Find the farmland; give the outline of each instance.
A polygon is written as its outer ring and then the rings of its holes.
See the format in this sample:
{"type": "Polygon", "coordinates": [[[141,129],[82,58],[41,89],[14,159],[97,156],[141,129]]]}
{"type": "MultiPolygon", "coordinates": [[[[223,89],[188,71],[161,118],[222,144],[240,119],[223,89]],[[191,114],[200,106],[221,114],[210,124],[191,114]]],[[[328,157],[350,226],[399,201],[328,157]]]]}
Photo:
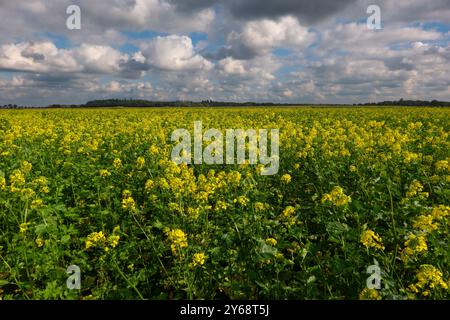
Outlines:
{"type": "Polygon", "coordinates": [[[0,299],[373,299],[448,299],[450,282],[449,220],[450,210],[450,108],[275,108],[86,109],[4,110],[0,112],[0,299]],[[268,177],[260,174],[261,165],[236,165],[176,164],[171,161],[171,133],[178,128],[193,130],[194,121],[201,121],[207,128],[280,129],[279,173],[268,177]],[[80,290],[70,290],[66,285],[68,266],[80,267],[82,279],[80,290]],[[374,265],[381,270],[380,290],[367,288],[367,268],[374,265]]]}

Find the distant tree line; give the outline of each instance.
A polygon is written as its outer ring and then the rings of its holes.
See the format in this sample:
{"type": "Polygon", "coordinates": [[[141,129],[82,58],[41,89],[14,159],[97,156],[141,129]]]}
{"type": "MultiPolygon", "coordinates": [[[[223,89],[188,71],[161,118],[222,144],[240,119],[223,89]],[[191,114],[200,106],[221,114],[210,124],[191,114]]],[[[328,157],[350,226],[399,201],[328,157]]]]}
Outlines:
{"type": "MultiPolygon", "coordinates": [[[[94,100],[81,105],[75,104],[65,105],[67,104],[52,104],[42,108],[80,108],[84,107],[89,108],[95,107],[99,108],[120,107],[135,107],[133,108],[158,107],[233,107],[280,106],[325,106],[347,106],[340,104],[287,104],[267,102],[228,102],[208,100],[204,100],[200,102],[186,101],[156,101],[125,99],[106,99],[104,100],[94,100]]],[[[407,100],[401,99],[397,101],[389,101],[354,104],[354,106],[422,106],[445,107],[450,107],[450,102],[434,100],[430,101],[416,100],[407,100]]],[[[35,106],[21,106],[14,104],[10,104],[1,106],[0,109],[19,109],[38,108],[35,106]]]]}
{"type": "Polygon", "coordinates": [[[108,99],[106,100],[96,100],[87,102],[84,106],[87,107],[208,107],[213,106],[217,107],[224,106],[266,106],[285,105],[289,105],[287,104],[262,103],[252,102],[246,102],[242,103],[232,102],[224,102],[209,100],[205,100],[200,102],[186,101],[157,101],[118,99],[108,99]]]}
{"type": "Polygon", "coordinates": [[[416,100],[407,100],[401,99],[397,101],[386,101],[375,103],[356,104],[354,105],[365,106],[437,106],[435,107],[441,106],[448,107],[450,106],[450,102],[441,101],[435,100],[430,101],[416,100]]]}

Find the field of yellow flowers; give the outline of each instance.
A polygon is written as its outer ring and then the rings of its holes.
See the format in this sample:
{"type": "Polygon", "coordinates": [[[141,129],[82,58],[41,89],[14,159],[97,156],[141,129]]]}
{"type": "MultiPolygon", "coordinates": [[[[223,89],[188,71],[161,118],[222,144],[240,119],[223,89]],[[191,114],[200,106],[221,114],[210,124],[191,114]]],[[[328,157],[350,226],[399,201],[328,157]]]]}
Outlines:
{"type": "Polygon", "coordinates": [[[0,299],[449,299],[450,281],[449,219],[450,211],[450,108],[276,108],[264,109],[222,108],[218,109],[10,110],[0,112],[0,299]],[[261,176],[257,165],[177,165],[170,161],[172,131],[179,128],[192,128],[194,121],[202,121],[205,127],[223,130],[230,128],[280,128],[280,169],[278,175],[261,176]],[[70,290],[66,285],[68,266],[80,267],[82,279],[80,290],[70,290]],[[367,267],[379,265],[381,289],[367,288],[367,267]]]}

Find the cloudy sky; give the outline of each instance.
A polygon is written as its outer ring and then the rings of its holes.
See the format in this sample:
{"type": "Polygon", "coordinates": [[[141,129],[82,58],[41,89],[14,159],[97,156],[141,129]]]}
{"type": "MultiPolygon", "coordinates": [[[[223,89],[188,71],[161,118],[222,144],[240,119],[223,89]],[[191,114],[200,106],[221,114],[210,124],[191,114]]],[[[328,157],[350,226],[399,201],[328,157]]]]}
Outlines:
{"type": "Polygon", "coordinates": [[[0,0],[0,105],[8,103],[42,105],[53,103],[83,103],[89,100],[105,98],[140,98],[152,100],[201,100],[297,102],[312,103],[351,103],[397,99],[431,99],[450,100],[450,0],[173,0],[108,0],[103,1],[81,0],[0,0]],[[381,8],[382,30],[372,30],[367,27],[367,7],[374,4],[381,8]],[[78,5],[81,9],[81,30],[69,30],[66,26],[68,5],[78,5]]]}

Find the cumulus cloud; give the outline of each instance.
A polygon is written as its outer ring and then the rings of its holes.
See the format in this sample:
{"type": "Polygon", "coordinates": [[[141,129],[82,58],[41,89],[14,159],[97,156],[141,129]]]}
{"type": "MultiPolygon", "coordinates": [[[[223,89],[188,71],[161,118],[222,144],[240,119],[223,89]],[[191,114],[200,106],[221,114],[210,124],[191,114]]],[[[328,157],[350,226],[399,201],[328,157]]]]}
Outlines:
{"type": "Polygon", "coordinates": [[[0,70],[9,71],[39,73],[53,73],[57,74],[64,73],[108,74],[118,74],[123,71],[122,68],[127,62],[132,61],[128,55],[121,52],[108,46],[104,46],[88,44],[82,44],[81,46],[70,49],[59,49],[51,42],[25,42],[14,44],[8,44],[0,46],[0,70]]]}
{"type": "Polygon", "coordinates": [[[101,1],[79,0],[75,2],[70,0],[29,0],[25,1],[0,1],[0,20],[2,24],[0,31],[0,39],[11,41],[38,32],[60,33],[77,43],[81,43],[86,41],[105,44],[109,41],[126,41],[117,30],[136,31],[151,30],[172,33],[183,32],[206,31],[215,18],[215,10],[207,8],[191,13],[181,13],[171,4],[163,0],[123,0],[101,1]],[[82,26],[81,30],[71,31],[66,28],[66,8],[73,3],[81,7],[82,26]]]}
{"type": "Polygon", "coordinates": [[[228,42],[230,46],[231,55],[238,58],[251,58],[260,55],[265,55],[272,49],[277,47],[292,48],[300,50],[306,47],[312,43],[314,39],[314,35],[306,28],[300,25],[296,19],[290,16],[288,16],[275,21],[266,19],[250,22],[246,24],[241,32],[234,31],[228,35],[228,42]]]}
{"type": "Polygon", "coordinates": [[[325,30],[322,34],[321,48],[329,50],[337,50],[368,52],[373,49],[383,49],[395,44],[408,44],[412,42],[438,40],[442,38],[442,33],[432,30],[424,30],[420,28],[407,26],[399,27],[395,26],[385,30],[375,31],[368,30],[365,23],[354,23],[340,24],[331,29],[325,30]]]}
{"type": "Polygon", "coordinates": [[[160,69],[169,71],[192,70],[209,70],[213,67],[212,63],[207,60],[200,55],[195,53],[193,44],[191,38],[184,36],[171,35],[171,36],[164,37],[158,36],[147,44],[143,45],[141,59],[144,58],[146,62],[150,65],[160,69]]]}
{"type": "Polygon", "coordinates": [[[271,81],[275,79],[274,73],[280,66],[279,62],[272,56],[267,56],[263,57],[259,57],[252,60],[240,60],[230,57],[223,59],[218,62],[218,67],[222,76],[238,78],[245,79],[249,81],[255,80],[260,83],[271,81]]]}
{"type": "Polygon", "coordinates": [[[261,56],[268,55],[273,49],[280,48],[292,49],[296,51],[300,51],[311,45],[315,39],[315,33],[309,30],[309,28],[302,26],[293,16],[287,16],[276,20],[265,19],[253,21],[244,24],[240,29],[231,31],[226,38],[226,45],[211,53],[206,53],[205,56],[213,60],[221,60],[228,57],[232,57],[235,59],[246,60],[261,56]]]}
{"type": "Polygon", "coordinates": [[[201,100],[205,99],[340,103],[405,98],[450,100],[450,47],[450,0],[434,0],[426,2],[419,0],[267,0],[263,2],[259,0],[123,0],[97,1],[77,0],[82,12],[82,30],[72,31],[66,29],[66,7],[75,2],[70,0],[31,0],[27,1],[0,1],[0,102],[61,103],[78,103],[93,99],[113,97],[141,97],[158,100],[201,100]],[[381,6],[383,30],[368,30],[365,22],[369,3],[381,6]]]}

